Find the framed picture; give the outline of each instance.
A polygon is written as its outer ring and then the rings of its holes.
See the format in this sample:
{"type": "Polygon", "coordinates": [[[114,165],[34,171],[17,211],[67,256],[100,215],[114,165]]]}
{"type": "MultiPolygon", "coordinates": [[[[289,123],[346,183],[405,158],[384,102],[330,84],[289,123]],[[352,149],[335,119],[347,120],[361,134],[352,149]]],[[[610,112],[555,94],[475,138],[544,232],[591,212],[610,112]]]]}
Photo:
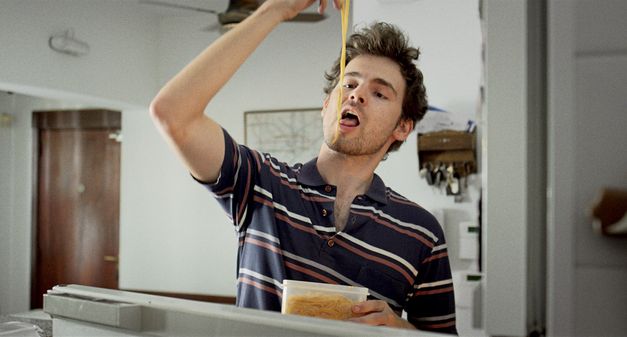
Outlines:
{"type": "Polygon", "coordinates": [[[322,108],[271,110],[248,111],[244,113],[245,137],[244,141],[247,146],[261,152],[269,153],[278,159],[289,164],[304,163],[317,156],[323,140],[322,123],[320,112],[322,108]]]}

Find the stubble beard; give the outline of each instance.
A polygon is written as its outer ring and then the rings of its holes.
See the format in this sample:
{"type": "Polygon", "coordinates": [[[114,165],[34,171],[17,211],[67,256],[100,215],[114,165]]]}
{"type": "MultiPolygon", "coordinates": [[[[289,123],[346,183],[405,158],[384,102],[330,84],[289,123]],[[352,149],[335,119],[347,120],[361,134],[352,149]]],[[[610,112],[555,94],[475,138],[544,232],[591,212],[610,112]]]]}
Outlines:
{"type": "Polygon", "coordinates": [[[335,137],[335,132],[328,134],[325,138],[325,143],[330,149],[341,154],[355,156],[372,155],[377,153],[385,146],[386,138],[384,138],[379,141],[376,139],[365,139],[363,134],[353,139],[347,139],[339,135],[334,143],[333,141],[335,137]]]}

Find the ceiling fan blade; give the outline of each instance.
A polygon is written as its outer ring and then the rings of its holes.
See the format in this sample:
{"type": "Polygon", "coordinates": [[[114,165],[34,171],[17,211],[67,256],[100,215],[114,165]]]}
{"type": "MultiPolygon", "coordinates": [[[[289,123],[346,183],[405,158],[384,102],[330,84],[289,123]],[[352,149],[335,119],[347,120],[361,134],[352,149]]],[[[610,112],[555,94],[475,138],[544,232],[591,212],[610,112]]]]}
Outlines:
{"type": "Polygon", "coordinates": [[[221,32],[224,30],[224,26],[218,22],[217,21],[201,29],[202,31],[207,32],[221,32]]]}
{"type": "Polygon", "coordinates": [[[325,19],[326,17],[327,16],[316,13],[300,13],[297,15],[289,21],[298,22],[317,22],[325,19]]]}
{"type": "Polygon", "coordinates": [[[233,10],[230,10],[226,12],[218,14],[218,21],[223,25],[231,25],[239,23],[245,19],[252,14],[252,11],[244,9],[237,9],[233,10]]]}
{"type": "Polygon", "coordinates": [[[214,10],[196,7],[188,6],[187,5],[175,4],[163,1],[153,0],[139,0],[139,3],[142,4],[155,5],[165,7],[180,9],[191,10],[199,12],[215,14],[216,14],[217,16],[218,12],[214,10]]]}
{"type": "MultiPolygon", "coordinates": [[[[227,10],[224,12],[219,12],[214,10],[190,6],[158,0],[139,0],[139,4],[153,5],[177,9],[181,9],[213,14],[218,16],[218,20],[224,29],[220,30],[227,30],[242,21],[255,11],[259,4],[257,0],[229,0],[229,4],[227,10]]],[[[293,22],[317,22],[325,19],[326,16],[316,13],[301,13],[288,21],[293,22]]],[[[210,26],[202,30],[209,31],[216,30],[210,26]]]]}

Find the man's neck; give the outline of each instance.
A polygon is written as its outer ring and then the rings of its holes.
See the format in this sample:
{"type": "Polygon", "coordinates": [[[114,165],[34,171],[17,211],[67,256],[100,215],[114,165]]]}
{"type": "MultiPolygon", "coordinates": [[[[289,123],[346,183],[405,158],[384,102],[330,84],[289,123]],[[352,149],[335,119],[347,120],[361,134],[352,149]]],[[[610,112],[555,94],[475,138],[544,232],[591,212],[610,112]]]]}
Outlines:
{"type": "Polygon", "coordinates": [[[378,154],[363,156],[354,156],[342,154],[334,151],[323,145],[318,157],[316,164],[322,178],[329,184],[336,186],[339,194],[347,196],[353,196],[365,194],[368,190],[371,184],[374,174],[374,172],[383,156],[378,154]]]}

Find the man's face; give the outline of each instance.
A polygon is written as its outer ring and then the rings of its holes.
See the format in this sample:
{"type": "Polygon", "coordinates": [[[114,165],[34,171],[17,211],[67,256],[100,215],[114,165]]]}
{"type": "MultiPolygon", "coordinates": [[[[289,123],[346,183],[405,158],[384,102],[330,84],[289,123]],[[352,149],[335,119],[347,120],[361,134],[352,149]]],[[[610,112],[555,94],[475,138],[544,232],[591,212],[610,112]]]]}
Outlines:
{"type": "Polygon", "coordinates": [[[361,55],[351,60],[346,67],[344,81],[338,84],[324,103],[324,107],[322,111],[324,138],[326,145],[331,149],[340,153],[351,155],[370,155],[380,152],[385,153],[390,145],[397,140],[404,140],[412,129],[413,123],[405,121],[398,124],[401,113],[406,84],[401,74],[399,65],[387,58],[378,56],[366,55],[361,55]],[[338,137],[336,138],[339,85],[343,85],[341,112],[338,137]]]}

